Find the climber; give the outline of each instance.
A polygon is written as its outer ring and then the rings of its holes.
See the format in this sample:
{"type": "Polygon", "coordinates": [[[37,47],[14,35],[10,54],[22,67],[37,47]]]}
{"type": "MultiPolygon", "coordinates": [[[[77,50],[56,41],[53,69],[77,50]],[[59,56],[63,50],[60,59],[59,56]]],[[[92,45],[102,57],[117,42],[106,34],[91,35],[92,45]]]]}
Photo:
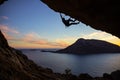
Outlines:
{"type": "Polygon", "coordinates": [[[70,27],[69,26],[78,24],[80,23],[75,21],[77,20],[73,20],[72,18],[70,18],[66,20],[66,19],[62,17],[61,12],[60,14],[61,18],[63,23],[64,23],[66,27],[70,27]]]}

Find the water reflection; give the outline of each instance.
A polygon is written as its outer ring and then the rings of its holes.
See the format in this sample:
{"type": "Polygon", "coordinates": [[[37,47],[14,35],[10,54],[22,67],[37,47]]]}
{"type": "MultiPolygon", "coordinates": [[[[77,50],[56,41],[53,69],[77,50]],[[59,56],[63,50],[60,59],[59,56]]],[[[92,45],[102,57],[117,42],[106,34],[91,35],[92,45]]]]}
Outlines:
{"type": "Polygon", "coordinates": [[[52,69],[53,69],[53,71],[57,72],[64,73],[64,71],[66,68],[70,68],[74,74],[78,75],[80,73],[88,73],[93,76],[102,76],[102,74],[106,72],[109,73],[115,70],[120,69],[120,54],[100,54],[84,55],[79,55],[63,54],[51,53],[47,52],[33,51],[23,51],[24,53],[25,54],[31,59],[39,65],[42,65],[44,67],[48,67],[52,69]]]}

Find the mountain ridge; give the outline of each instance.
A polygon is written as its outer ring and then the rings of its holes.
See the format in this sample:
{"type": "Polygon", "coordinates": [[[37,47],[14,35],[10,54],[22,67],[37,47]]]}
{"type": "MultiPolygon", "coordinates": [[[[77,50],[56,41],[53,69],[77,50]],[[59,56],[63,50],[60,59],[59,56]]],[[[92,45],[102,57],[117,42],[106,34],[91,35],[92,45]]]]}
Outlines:
{"type": "Polygon", "coordinates": [[[58,53],[74,53],[79,54],[88,53],[86,54],[93,53],[119,53],[120,51],[120,46],[116,45],[106,41],[93,39],[85,39],[81,38],[76,41],[76,42],[69,46],[63,49],[61,49],[55,52],[58,53]]]}
{"type": "Polygon", "coordinates": [[[115,70],[117,71],[112,72],[109,74],[107,73],[103,74],[103,77],[99,77],[95,78],[86,73],[81,74],[78,76],[71,74],[70,74],[69,70],[65,69],[66,73],[67,74],[55,73],[50,69],[48,68],[44,68],[40,66],[36,66],[38,65],[36,64],[31,60],[26,57],[28,56],[26,56],[19,50],[13,49],[15,48],[10,47],[7,41],[1,31],[0,32],[0,80],[84,80],[82,79],[87,80],[99,80],[97,79],[104,80],[120,80],[120,70],[115,70]]]}

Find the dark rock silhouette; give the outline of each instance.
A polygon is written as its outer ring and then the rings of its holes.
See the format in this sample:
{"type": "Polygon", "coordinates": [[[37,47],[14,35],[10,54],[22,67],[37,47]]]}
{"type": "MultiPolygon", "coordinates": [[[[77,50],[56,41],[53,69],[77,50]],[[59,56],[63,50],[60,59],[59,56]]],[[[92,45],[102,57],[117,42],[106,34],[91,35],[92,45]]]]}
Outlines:
{"type": "Polygon", "coordinates": [[[1,31],[0,32],[0,46],[3,48],[9,47],[8,43],[1,31]]]}
{"type": "Polygon", "coordinates": [[[120,80],[120,70],[116,70],[118,71],[115,71],[111,73],[111,78],[112,76],[113,80],[120,80]]]}
{"type": "Polygon", "coordinates": [[[103,78],[110,80],[113,80],[112,76],[110,74],[106,73],[104,73],[103,76],[103,78]]]}
{"type": "Polygon", "coordinates": [[[82,73],[84,74],[80,74],[79,77],[81,80],[92,80],[94,78],[88,74],[84,73],[86,74],[82,73]]]}
{"type": "Polygon", "coordinates": [[[62,49],[55,52],[60,53],[71,53],[78,54],[82,54],[87,53],[85,54],[96,53],[119,53],[120,51],[120,47],[116,45],[105,41],[92,39],[84,39],[80,38],[82,39],[78,39],[76,42],[64,49],[62,49]]]}
{"type": "Polygon", "coordinates": [[[56,80],[57,78],[53,72],[52,71],[52,70],[47,68],[47,69],[44,68],[40,66],[37,66],[34,62],[30,60],[23,54],[22,53],[22,52],[13,48],[9,47],[8,43],[4,36],[1,32],[0,30],[0,80],[56,80]]]}
{"type": "Polygon", "coordinates": [[[61,13],[60,12],[60,16],[62,20],[62,21],[66,27],[68,27],[72,25],[76,25],[80,23],[78,22],[76,22],[75,18],[74,20],[71,18],[67,19],[67,20],[63,17],[61,13]]]}
{"type": "MultiPolygon", "coordinates": [[[[70,71],[72,70],[68,70],[66,71],[65,69],[66,73],[66,74],[57,73],[53,73],[53,71],[52,70],[48,68],[44,68],[40,66],[37,66],[34,62],[30,60],[23,54],[22,53],[22,52],[13,48],[12,48],[9,46],[7,41],[1,32],[0,30],[0,80],[120,80],[120,70],[115,71],[110,74],[105,73],[103,76],[104,77],[95,77],[95,78],[86,73],[80,74],[79,76],[73,75],[70,71]]],[[[77,41],[78,43],[80,42],[78,41],[77,41]]]]}
{"type": "Polygon", "coordinates": [[[7,0],[0,0],[0,5],[2,5],[5,1],[9,1],[7,0]]]}
{"type": "Polygon", "coordinates": [[[40,0],[46,4],[52,9],[57,12],[66,14],[67,15],[71,16],[71,17],[84,23],[87,25],[90,25],[91,27],[96,29],[99,30],[105,31],[112,34],[118,36],[116,37],[120,37],[120,32],[119,30],[120,22],[119,18],[120,20],[120,7],[119,3],[120,4],[119,0],[40,0]]]}

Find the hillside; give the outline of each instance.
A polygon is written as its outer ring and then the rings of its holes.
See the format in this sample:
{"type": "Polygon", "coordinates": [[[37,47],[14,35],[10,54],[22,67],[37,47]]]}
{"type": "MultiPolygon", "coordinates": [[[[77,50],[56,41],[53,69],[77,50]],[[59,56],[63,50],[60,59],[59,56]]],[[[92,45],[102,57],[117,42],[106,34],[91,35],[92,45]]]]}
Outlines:
{"type": "Polygon", "coordinates": [[[55,75],[52,71],[51,69],[47,69],[40,66],[38,66],[32,61],[27,58],[28,57],[23,54],[22,53],[22,52],[13,48],[9,46],[7,41],[3,35],[1,31],[0,32],[0,80],[55,80],[57,79],[55,75]]]}
{"type": "MultiPolygon", "coordinates": [[[[115,71],[110,74],[105,73],[104,75],[103,73],[103,77],[96,77],[94,78],[89,75],[90,74],[85,73],[81,74],[78,76],[76,76],[72,74],[68,73],[67,69],[66,72],[66,74],[57,73],[53,73],[53,71],[52,70],[48,68],[44,68],[40,66],[38,66],[32,61],[27,58],[27,56],[26,56],[20,51],[13,48],[9,46],[7,41],[1,31],[0,32],[0,80],[120,80],[120,72],[119,70],[115,71]]],[[[79,44],[79,41],[78,42],[79,44]]]]}
{"type": "Polygon", "coordinates": [[[82,39],[78,39],[76,42],[64,49],[62,49],[55,52],[60,53],[74,53],[79,54],[88,53],[86,54],[93,53],[120,53],[120,47],[116,45],[105,41],[92,39],[84,39],[80,38],[82,39]]]}

